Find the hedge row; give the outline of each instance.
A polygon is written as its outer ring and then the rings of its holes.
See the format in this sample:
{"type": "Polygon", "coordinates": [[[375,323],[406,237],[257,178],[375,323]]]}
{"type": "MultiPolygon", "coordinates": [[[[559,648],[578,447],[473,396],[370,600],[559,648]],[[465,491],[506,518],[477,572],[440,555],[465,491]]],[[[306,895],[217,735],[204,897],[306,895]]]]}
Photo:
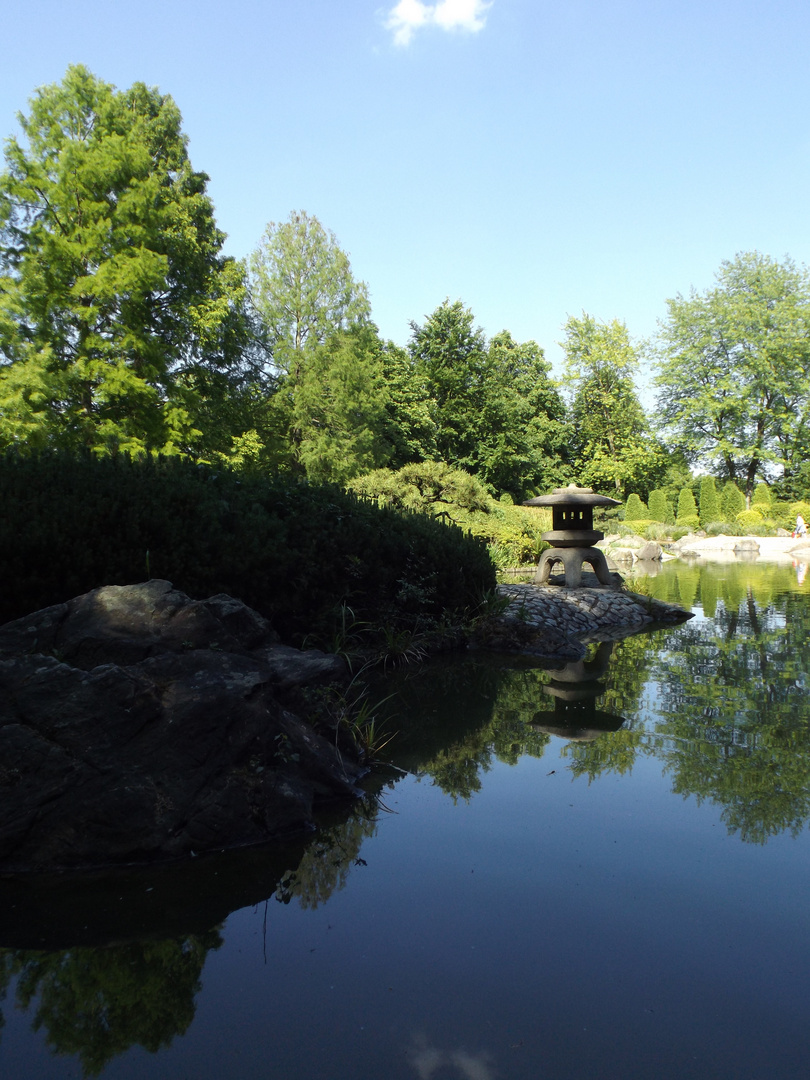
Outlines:
{"type": "Polygon", "coordinates": [[[472,606],[484,591],[495,586],[495,572],[483,542],[427,516],[378,507],[336,487],[299,483],[287,477],[257,477],[204,467],[179,459],[91,458],[59,455],[19,456],[12,453],[0,458],[0,565],[4,585],[0,598],[0,623],[106,584],[125,584],[159,576],[197,599],[222,591],[236,596],[268,617],[285,640],[298,641],[309,633],[326,631],[341,603],[350,605],[357,619],[392,619],[416,614],[433,617],[472,606]]]}

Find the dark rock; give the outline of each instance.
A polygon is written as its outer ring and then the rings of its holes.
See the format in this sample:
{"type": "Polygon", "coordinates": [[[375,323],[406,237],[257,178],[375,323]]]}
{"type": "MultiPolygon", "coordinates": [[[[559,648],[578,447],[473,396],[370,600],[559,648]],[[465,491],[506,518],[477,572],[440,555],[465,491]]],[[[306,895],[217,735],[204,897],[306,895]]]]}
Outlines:
{"type": "Polygon", "coordinates": [[[0,791],[4,813],[0,825],[0,870],[75,867],[171,858],[263,842],[312,827],[313,807],[320,800],[353,794],[362,769],[336,747],[333,731],[327,738],[290,711],[286,691],[310,684],[346,679],[346,667],[338,657],[283,648],[266,620],[233,598],[222,595],[194,602],[163,580],[140,585],[103,588],[0,627],[0,791]]]}

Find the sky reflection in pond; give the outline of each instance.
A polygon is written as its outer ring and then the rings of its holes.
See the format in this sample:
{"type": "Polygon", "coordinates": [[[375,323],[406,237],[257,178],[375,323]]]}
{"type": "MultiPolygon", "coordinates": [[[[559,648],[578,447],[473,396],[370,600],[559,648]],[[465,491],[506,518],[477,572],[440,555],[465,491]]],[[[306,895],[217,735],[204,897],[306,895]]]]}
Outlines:
{"type": "Polygon", "coordinates": [[[0,1045],[2,1078],[79,1076],[95,1052],[116,1046],[101,1070],[104,1077],[259,1077],[412,1080],[500,1080],[504,1078],[805,1077],[810,1043],[806,1014],[810,966],[808,815],[810,811],[810,708],[806,700],[810,606],[791,566],[733,566],[715,568],[668,567],[647,586],[661,598],[696,604],[701,616],[675,629],[628,638],[614,645],[594,710],[625,721],[619,729],[568,741],[547,730],[559,727],[558,699],[546,692],[556,674],[523,662],[473,657],[443,660],[417,676],[398,680],[394,727],[412,732],[396,741],[396,773],[375,800],[272,867],[222,865],[184,891],[205,893],[224,874],[241,909],[216,926],[199,926],[189,898],[187,935],[173,910],[170,935],[161,940],[42,955],[10,948],[0,959],[9,980],[0,1045]],[[32,989],[28,1008],[13,1009],[21,967],[23,996],[32,989]]]}

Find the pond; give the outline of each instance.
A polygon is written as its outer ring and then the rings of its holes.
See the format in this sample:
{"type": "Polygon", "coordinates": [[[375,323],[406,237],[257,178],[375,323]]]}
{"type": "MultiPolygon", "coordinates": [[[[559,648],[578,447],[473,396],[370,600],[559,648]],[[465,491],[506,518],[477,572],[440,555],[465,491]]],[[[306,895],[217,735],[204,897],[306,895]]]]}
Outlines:
{"type": "Polygon", "coordinates": [[[553,671],[513,658],[458,656],[389,678],[393,769],[374,779],[367,800],[305,843],[271,856],[259,852],[198,861],[183,870],[131,873],[70,888],[57,879],[23,891],[0,883],[1,1076],[6,1080],[64,1077],[329,1080],[504,1080],[510,1078],[805,1078],[810,1058],[810,917],[810,701],[810,595],[799,565],[743,563],[701,568],[673,562],[643,586],[657,596],[696,610],[690,623],[590,649],[586,665],[553,671]]]}

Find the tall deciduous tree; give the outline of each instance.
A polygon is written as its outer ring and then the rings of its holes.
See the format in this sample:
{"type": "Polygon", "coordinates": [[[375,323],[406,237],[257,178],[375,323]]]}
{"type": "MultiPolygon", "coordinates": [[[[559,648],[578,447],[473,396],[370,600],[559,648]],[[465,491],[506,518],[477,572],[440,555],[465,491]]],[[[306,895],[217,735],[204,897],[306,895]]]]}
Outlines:
{"type": "Polygon", "coordinates": [[[705,461],[751,494],[759,476],[796,470],[806,454],[810,397],[810,279],[806,270],[799,268],[788,258],[782,264],[754,251],[722,263],[713,289],[668,300],[668,316],[661,329],[662,354],[658,379],[660,415],[692,462],[705,461]]]}
{"type": "Polygon", "coordinates": [[[386,460],[379,450],[381,443],[377,429],[364,436],[359,431],[363,423],[383,423],[384,394],[379,382],[381,344],[372,323],[366,285],[354,279],[348,257],[332,232],[325,229],[317,218],[302,212],[293,212],[285,223],[270,223],[250,262],[252,298],[271,353],[278,388],[268,408],[268,430],[284,434],[289,466],[314,478],[347,479],[363,467],[372,468],[386,460]],[[350,372],[353,355],[356,369],[350,372]]]}
{"type": "MultiPolygon", "coordinates": [[[[18,117],[25,140],[8,139],[0,185],[0,444],[49,445],[139,451],[192,452],[205,440],[199,426],[205,385],[234,369],[250,336],[245,310],[246,284],[241,267],[219,254],[225,236],[216,227],[205,174],[191,169],[179,111],[172,98],[140,83],[120,92],[78,65],[70,68],[61,84],[44,87],[32,98],[29,115],[18,117]]],[[[227,377],[217,392],[228,394],[227,377]]]]}
{"type": "Polygon", "coordinates": [[[289,395],[293,429],[301,434],[297,444],[297,458],[311,481],[343,483],[356,476],[384,465],[390,456],[390,448],[383,436],[388,398],[381,355],[382,347],[374,327],[362,326],[335,335],[326,342],[310,351],[299,382],[289,395]]]}
{"type": "Polygon", "coordinates": [[[307,352],[337,333],[369,320],[370,310],[367,286],[354,278],[348,256],[339,245],[334,233],[325,229],[317,218],[300,211],[291,213],[287,222],[269,224],[250,262],[253,297],[258,312],[265,326],[275,363],[281,372],[297,378],[307,352]]]}
{"type": "Polygon", "coordinates": [[[561,481],[567,477],[565,458],[567,440],[564,425],[564,405],[549,375],[550,367],[536,342],[517,343],[506,330],[488,341],[481,327],[475,327],[473,313],[459,301],[452,303],[447,300],[420,325],[413,322],[410,349],[416,373],[426,380],[436,407],[436,453],[442,459],[475,475],[497,493],[509,492],[515,497],[561,481]]]}
{"type": "Polygon", "coordinates": [[[666,471],[667,457],[658,439],[654,436],[635,389],[634,376],[638,366],[638,358],[625,325],[616,320],[606,324],[583,312],[582,318],[569,317],[564,327],[565,370],[572,392],[571,414],[574,427],[574,448],[579,482],[599,487],[612,487],[620,499],[625,491],[647,492],[663,479],[666,471]]]}

